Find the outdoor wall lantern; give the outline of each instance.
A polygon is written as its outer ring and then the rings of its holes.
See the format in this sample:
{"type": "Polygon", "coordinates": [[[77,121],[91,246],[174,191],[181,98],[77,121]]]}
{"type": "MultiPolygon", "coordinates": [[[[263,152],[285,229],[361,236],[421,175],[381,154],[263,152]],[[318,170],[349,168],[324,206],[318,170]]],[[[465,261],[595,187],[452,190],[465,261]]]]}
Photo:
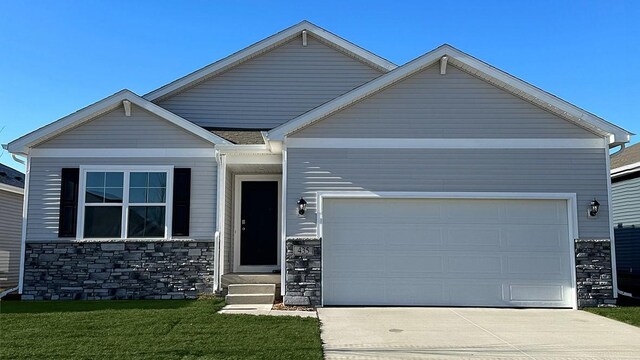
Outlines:
{"type": "Polygon", "coordinates": [[[298,213],[300,215],[304,215],[306,211],[306,207],[307,203],[302,197],[297,201],[298,213]]]}
{"type": "Polygon", "coordinates": [[[599,210],[600,203],[599,205],[599,203],[595,198],[590,202],[588,210],[588,215],[591,217],[595,217],[597,214],[599,210]]]}

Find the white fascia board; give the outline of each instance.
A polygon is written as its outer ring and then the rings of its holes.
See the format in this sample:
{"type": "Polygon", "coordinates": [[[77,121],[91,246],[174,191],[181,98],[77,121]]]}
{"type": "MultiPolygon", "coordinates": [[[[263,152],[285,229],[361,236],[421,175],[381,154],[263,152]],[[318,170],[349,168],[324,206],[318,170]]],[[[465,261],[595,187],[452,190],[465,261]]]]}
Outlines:
{"type": "Polygon", "coordinates": [[[566,119],[587,128],[601,136],[609,136],[609,144],[627,143],[633,134],[588,112],[500,70],[489,65],[463,52],[445,44],[408,63],[357,88],[284,124],[269,131],[268,137],[273,140],[283,140],[285,136],[299,129],[334,113],[411,75],[433,64],[443,56],[447,56],[450,61],[465,65],[482,74],[499,84],[503,84],[503,89],[519,96],[526,95],[537,100],[540,106],[546,107],[556,113],[563,113],[566,119]]]}
{"type": "Polygon", "coordinates": [[[242,164],[247,165],[282,165],[282,160],[283,158],[281,154],[248,154],[232,153],[230,154],[222,154],[226,156],[226,163],[229,165],[238,165],[242,164]]]}
{"type": "Polygon", "coordinates": [[[150,101],[156,101],[193,84],[216,75],[274,48],[301,34],[304,29],[320,40],[340,49],[345,52],[374,67],[384,71],[390,71],[398,66],[325,30],[307,21],[302,22],[273,35],[220,60],[159,88],[143,96],[146,99],[150,101]]]}
{"type": "Polygon", "coordinates": [[[24,189],[19,187],[13,186],[6,184],[0,183],[0,190],[18,194],[23,195],[24,193],[24,189]]]}
{"type": "Polygon", "coordinates": [[[246,144],[242,145],[230,144],[225,145],[216,145],[215,149],[221,153],[225,154],[248,153],[253,153],[253,154],[257,153],[272,154],[268,149],[266,144],[246,144]]]}
{"type": "Polygon", "coordinates": [[[286,138],[285,143],[288,148],[312,148],[381,149],[543,149],[552,148],[556,149],[569,148],[608,148],[607,144],[601,139],[572,139],[524,138],[520,139],[516,138],[474,139],[473,138],[433,139],[418,138],[414,139],[400,138],[286,138]]]}
{"type": "Polygon", "coordinates": [[[183,157],[194,158],[215,158],[215,150],[212,146],[211,148],[112,148],[89,148],[67,149],[47,149],[39,148],[31,149],[30,154],[31,158],[135,158],[154,158],[158,157],[163,158],[179,158],[183,157]]]}
{"type": "Polygon", "coordinates": [[[611,169],[611,174],[613,178],[617,177],[640,171],[640,162],[636,162],[631,164],[613,169],[611,169]]]}
{"type": "Polygon", "coordinates": [[[124,89],[110,96],[84,108],[72,114],[62,118],[9,143],[7,146],[8,151],[12,153],[28,153],[30,147],[48,140],[62,133],[116,108],[122,105],[122,101],[127,100],[136,105],[162,118],[191,133],[215,144],[231,144],[228,141],[196,125],[191,122],[148,101],[128,90],[124,89]]]}

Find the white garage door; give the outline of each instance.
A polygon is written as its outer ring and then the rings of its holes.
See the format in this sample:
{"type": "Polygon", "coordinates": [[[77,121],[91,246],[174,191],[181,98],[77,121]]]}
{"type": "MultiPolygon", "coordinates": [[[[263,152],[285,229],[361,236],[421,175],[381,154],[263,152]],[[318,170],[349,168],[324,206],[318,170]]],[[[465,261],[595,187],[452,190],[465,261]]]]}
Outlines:
{"type": "Polygon", "coordinates": [[[567,209],[565,200],[383,199],[325,199],[323,206],[323,305],[420,305],[538,307],[572,307],[574,302],[567,209]]]}

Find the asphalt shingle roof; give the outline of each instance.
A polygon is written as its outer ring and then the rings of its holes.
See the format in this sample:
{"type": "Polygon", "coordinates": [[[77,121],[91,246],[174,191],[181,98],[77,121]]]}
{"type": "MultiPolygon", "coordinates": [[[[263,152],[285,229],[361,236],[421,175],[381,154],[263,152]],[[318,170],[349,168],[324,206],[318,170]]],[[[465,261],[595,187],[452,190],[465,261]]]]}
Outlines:
{"type": "Polygon", "coordinates": [[[0,183],[20,188],[24,188],[25,177],[24,174],[18,171],[3,164],[0,164],[0,183]]]}
{"type": "Polygon", "coordinates": [[[236,129],[230,130],[206,129],[214,134],[227,140],[235,144],[249,145],[252,144],[265,144],[260,130],[250,129],[252,130],[236,129]]]}
{"type": "Polygon", "coordinates": [[[612,169],[614,169],[625,166],[640,162],[640,143],[628,147],[612,155],[610,164],[612,169]]]}

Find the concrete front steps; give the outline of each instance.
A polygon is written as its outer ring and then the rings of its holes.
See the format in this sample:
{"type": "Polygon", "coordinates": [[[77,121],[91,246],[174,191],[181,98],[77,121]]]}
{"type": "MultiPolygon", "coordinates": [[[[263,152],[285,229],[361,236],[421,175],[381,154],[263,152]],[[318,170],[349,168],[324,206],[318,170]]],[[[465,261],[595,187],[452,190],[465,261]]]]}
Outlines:
{"type": "Polygon", "coordinates": [[[269,274],[259,273],[255,274],[249,273],[231,273],[222,275],[222,287],[228,293],[225,297],[226,303],[230,305],[249,304],[273,304],[276,298],[280,293],[281,274],[269,274]]]}

